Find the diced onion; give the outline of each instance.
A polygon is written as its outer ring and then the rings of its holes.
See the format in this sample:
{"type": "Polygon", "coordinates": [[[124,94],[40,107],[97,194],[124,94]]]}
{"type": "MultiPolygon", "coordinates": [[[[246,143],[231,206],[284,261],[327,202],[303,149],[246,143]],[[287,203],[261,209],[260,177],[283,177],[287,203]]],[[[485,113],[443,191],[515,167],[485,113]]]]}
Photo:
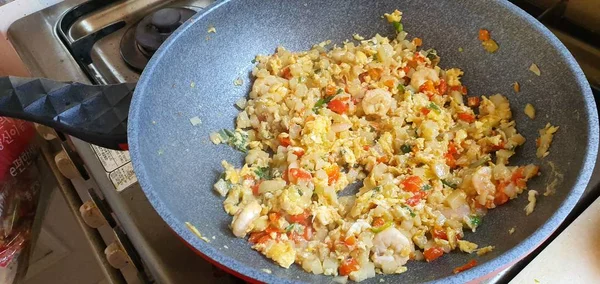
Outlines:
{"type": "Polygon", "coordinates": [[[346,284],[348,281],[348,277],[346,276],[336,276],[338,277],[334,277],[332,281],[334,283],[342,284],[346,284]]]}
{"type": "Polygon", "coordinates": [[[536,203],[536,197],[538,194],[538,192],[534,190],[529,190],[528,193],[528,199],[529,203],[526,206],[524,210],[526,211],[526,215],[529,215],[534,211],[536,203]]]}
{"type": "Polygon", "coordinates": [[[245,97],[242,97],[238,99],[235,104],[237,104],[235,105],[241,109],[244,109],[246,107],[247,101],[245,97]]]}
{"type": "Polygon", "coordinates": [[[287,183],[283,180],[267,180],[262,182],[261,182],[258,189],[259,193],[271,192],[283,189],[287,183]]]}
{"type": "Polygon", "coordinates": [[[337,132],[335,133],[345,131],[351,128],[352,125],[349,123],[336,123],[331,126],[332,131],[337,132]]]}
{"type": "Polygon", "coordinates": [[[524,112],[530,119],[534,119],[535,117],[535,109],[532,105],[528,103],[525,107],[524,112]]]}
{"type": "Polygon", "coordinates": [[[190,123],[193,125],[191,126],[196,126],[202,123],[201,119],[197,116],[190,118],[190,123]]]}
{"type": "Polygon", "coordinates": [[[210,137],[211,142],[214,144],[218,144],[222,142],[220,134],[216,132],[212,132],[214,133],[211,133],[209,137],[210,137]]]}
{"type": "Polygon", "coordinates": [[[229,190],[227,184],[223,179],[219,179],[214,185],[214,190],[224,197],[226,196],[229,190]]]}
{"type": "Polygon", "coordinates": [[[541,74],[541,72],[538,66],[534,63],[532,63],[529,69],[532,72],[538,76],[542,75],[541,74]]]}

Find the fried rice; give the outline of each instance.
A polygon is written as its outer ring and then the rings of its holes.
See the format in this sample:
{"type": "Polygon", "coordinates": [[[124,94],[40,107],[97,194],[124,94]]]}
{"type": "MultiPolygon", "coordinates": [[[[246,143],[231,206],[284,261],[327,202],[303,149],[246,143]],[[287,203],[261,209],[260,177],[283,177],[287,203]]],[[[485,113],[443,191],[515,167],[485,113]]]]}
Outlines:
{"type": "Polygon", "coordinates": [[[393,40],[379,35],[367,40],[349,41],[329,49],[326,42],[302,52],[292,52],[278,46],[275,54],[257,57],[252,73],[254,80],[249,97],[238,104],[242,109],[237,118],[236,129],[210,135],[214,143],[227,143],[246,154],[244,167],[236,168],[223,160],[224,174],[215,184],[215,190],[224,197],[224,210],[233,217],[231,228],[235,236],[248,239],[252,247],[285,268],[296,263],[309,273],[347,276],[356,282],[381,274],[404,273],[408,261],[432,261],[454,250],[470,253],[476,251],[478,245],[463,239],[465,230],[475,231],[486,212],[515,198],[527,188],[527,181],[539,173],[536,165],[509,166],[509,159],[526,139],[516,131],[508,99],[500,94],[467,98],[467,89],[461,82],[462,71],[458,67],[445,70],[438,66],[440,59],[435,50],[421,50],[422,39],[409,39],[401,24],[401,13],[396,11],[385,16],[399,31],[393,40]]]}

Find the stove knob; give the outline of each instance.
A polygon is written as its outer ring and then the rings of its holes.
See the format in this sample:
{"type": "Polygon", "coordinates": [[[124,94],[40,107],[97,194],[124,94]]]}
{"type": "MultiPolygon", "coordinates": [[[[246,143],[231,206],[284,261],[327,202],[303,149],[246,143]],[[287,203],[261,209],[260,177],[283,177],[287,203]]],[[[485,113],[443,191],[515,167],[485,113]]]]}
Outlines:
{"type": "Polygon", "coordinates": [[[59,170],[63,175],[64,176],[69,179],[74,179],[81,178],[81,175],[72,161],[64,150],[61,150],[55,157],[55,162],[59,170]]]}
{"type": "Polygon", "coordinates": [[[108,223],[107,222],[96,205],[92,200],[87,201],[79,208],[80,214],[87,225],[93,228],[98,228],[108,223]]]}
{"type": "Polygon", "coordinates": [[[159,32],[164,33],[170,33],[177,29],[180,25],[181,15],[178,9],[170,8],[166,8],[156,11],[153,15],[151,20],[151,24],[158,29],[159,32]]]}
{"type": "Polygon", "coordinates": [[[111,266],[117,269],[121,269],[127,266],[131,261],[129,257],[121,245],[121,244],[116,241],[105,248],[104,252],[107,260],[111,266]]]}
{"type": "Polygon", "coordinates": [[[44,139],[49,141],[57,138],[57,135],[54,129],[46,126],[35,123],[34,123],[36,131],[37,131],[40,136],[44,139]]]}

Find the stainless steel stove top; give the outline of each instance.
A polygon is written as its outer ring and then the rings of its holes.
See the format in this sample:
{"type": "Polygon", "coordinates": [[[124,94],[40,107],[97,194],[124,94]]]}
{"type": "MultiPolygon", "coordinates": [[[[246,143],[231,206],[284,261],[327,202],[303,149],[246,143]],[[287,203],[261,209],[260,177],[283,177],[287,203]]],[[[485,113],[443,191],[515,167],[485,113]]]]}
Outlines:
{"type": "MultiPolygon", "coordinates": [[[[67,0],[59,4],[24,18],[14,23],[9,30],[9,39],[27,66],[32,76],[52,78],[58,80],[100,84],[106,84],[137,81],[140,73],[125,62],[121,56],[120,46],[123,36],[143,18],[162,8],[173,7],[183,7],[198,11],[209,4],[211,0],[133,0],[125,1],[91,0],[67,0]]],[[[94,146],[74,138],[59,136],[51,142],[54,150],[68,149],[67,154],[73,161],[75,172],[70,176],[80,198],[85,201],[90,199],[90,190],[100,212],[104,212],[109,220],[101,229],[109,228],[109,235],[116,235],[121,241],[120,248],[128,254],[129,268],[135,268],[134,279],[127,277],[128,282],[189,283],[216,281],[233,282],[240,281],[216,270],[209,264],[186,247],[168,227],[153,209],[142,192],[134,175],[128,153],[109,150],[94,146]]],[[[600,84],[600,66],[588,62],[600,62],[600,53],[598,49],[555,28],[555,32],[580,62],[592,84],[600,84]]],[[[600,174],[595,174],[592,179],[579,206],[581,211],[599,195],[600,174]]],[[[504,282],[517,265],[491,280],[491,282],[504,282]]],[[[119,283],[119,279],[107,276],[111,283],[119,283]]]]}
{"type": "MultiPolygon", "coordinates": [[[[68,0],[15,22],[9,29],[10,40],[33,76],[46,77],[58,80],[100,84],[106,84],[137,81],[140,73],[126,64],[121,57],[119,47],[123,34],[145,16],[156,10],[167,7],[184,7],[198,11],[209,4],[209,0],[189,0],[171,1],[157,0],[101,1],[68,0]],[[117,25],[118,29],[105,35],[90,46],[81,43],[91,36],[97,36],[105,28],[117,25]],[[92,13],[80,15],[61,31],[60,25],[71,10],[74,14],[83,13],[87,9],[93,9],[92,13]],[[88,48],[91,64],[77,57],[82,50],[73,51],[74,43],[76,48],[88,48]]],[[[168,227],[154,210],[141,190],[134,175],[128,153],[103,149],[73,138],[63,147],[73,147],[75,151],[70,154],[80,157],[85,172],[79,173],[72,181],[82,201],[90,200],[88,189],[96,193],[115,220],[113,230],[124,232],[123,241],[130,241],[131,248],[127,248],[128,244],[122,245],[129,258],[137,272],[133,277],[126,277],[129,283],[149,282],[164,283],[194,283],[208,281],[235,283],[235,279],[215,269],[207,262],[187,248],[168,227]]],[[[107,277],[113,283],[118,283],[118,279],[107,277]]],[[[112,239],[110,233],[103,239],[112,239]]],[[[54,146],[60,150],[62,146],[54,146]]]]}

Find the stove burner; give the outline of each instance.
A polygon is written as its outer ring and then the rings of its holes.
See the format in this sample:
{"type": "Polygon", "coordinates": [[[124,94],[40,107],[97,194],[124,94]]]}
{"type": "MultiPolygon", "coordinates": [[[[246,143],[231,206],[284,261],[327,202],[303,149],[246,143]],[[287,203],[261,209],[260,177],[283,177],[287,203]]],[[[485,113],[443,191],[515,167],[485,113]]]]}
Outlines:
{"type": "Polygon", "coordinates": [[[184,22],[197,12],[186,8],[163,8],[145,17],[135,25],[129,28],[125,33],[121,40],[120,45],[121,56],[126,63],[138,71],[142,71],[154,53],[167,38],[184,22]]]}

